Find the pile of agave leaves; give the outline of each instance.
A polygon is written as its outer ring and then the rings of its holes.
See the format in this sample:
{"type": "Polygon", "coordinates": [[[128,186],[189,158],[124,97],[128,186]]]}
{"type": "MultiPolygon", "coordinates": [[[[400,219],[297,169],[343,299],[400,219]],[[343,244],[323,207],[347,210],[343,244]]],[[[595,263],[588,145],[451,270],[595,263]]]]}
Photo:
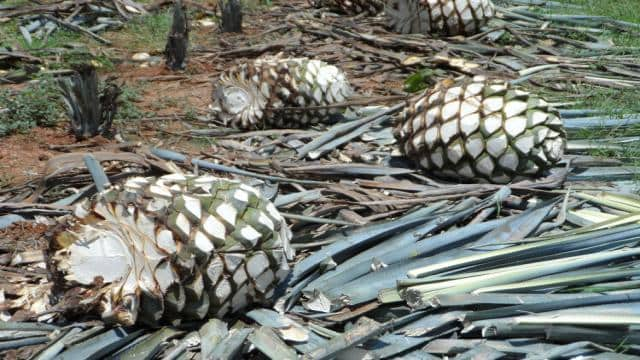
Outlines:
{"type": "MultiPolygon", "coordinates": [[[[201,359],[259,358],[284,359],[347,359],[372,358],[435,359],[446,357],[460,359],[623,359],[640,357],[640,298],[639,283],[640,198],[633,194],[635,168],[617,161],[586,156],[584,151],[604,145],[579,139],[575,130],[590,127],[632,125],[636,117],[612,118],[592,109],[568,109],[569,104],[556,103],[571,135],[566,159],[546,178],[503,186],[454,184],[431,179],[398,156],[391,130],[391,115],[399,106],[363,108],[329,129],[267,130],[240,133],[209,125],[180,135],[216,138],[214,151],[193,156],[127,142],[113,149],[93,153],[113,183],[134,175],[150,176],[176,172],[212,173],[241,179],[256,186],[274,202],[290,224],[297,253],[286,287],[272,308],[257,308],[231,317],[162,328],[112,327],[89,315],[66,319],[45,314],[12,314],[0,307],[0,350],[7,356],[40,359],[136,358],[201,359]]],[[[594,17],[549,15],[520,6],[536,1],[512,1],[487,32],[468,39],[437,40],[415,35],[372,35],[362,30],[377,20],[365,19],[356,25],[344,16],[314,17],[312,12],[293,13],[278,31],[294,31],[300,37],[349,40],[351,56],[367,56],[369,65],[353,62],[352,73],[371,74],[394,68],[389,77],[400,76],[419,65],[433,65],[435,76],[500,73],[518,83],[525,81],[563,91],[577,81],[612,87],[638,86],[637,59],[617,54],[625,51],[599,39],[602,25],[637,32],[637,26],[594,17]],[[554,39],[558,47],[504,47],[496,57],[495,37],[506,32],[516,33],[516,41],[533,44],[536,38],[554,39]],[[571,40],[567,34],[583,29],[590,41],[571,40]],[[546,32],[533,31],[545,23],[546,32]],[[595,60],[604,65],[592,70],[595,60]]],[[[70,212],[73,204],[95,193],[96,186],[79,151],[50,159],[45,175],[36,181],[0,191],[0,230],[36,222],[49,228],[39,238],[0,243],[0,301],[31,301],[13,284],[47,282],[46,259],[48,240],[60,217],[70,212]]],[[[320,58],[335,54],[336,41],[313,47],[320,58]]],[[[249,56],[261,48],[248,46],[236,55],[249,56]]],[[[618,148],[636,138],[620,138],[618,148]]],[[[280,41],[278,49],[291,46],[280,41]]]]}

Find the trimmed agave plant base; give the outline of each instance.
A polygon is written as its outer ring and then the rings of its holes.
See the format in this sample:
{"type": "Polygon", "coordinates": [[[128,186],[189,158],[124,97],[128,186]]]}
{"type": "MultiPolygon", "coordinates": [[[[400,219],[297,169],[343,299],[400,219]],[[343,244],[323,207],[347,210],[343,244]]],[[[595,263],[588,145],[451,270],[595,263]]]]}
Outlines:
{"type": "Polygon", "coordinates": [[[410,33],[439,34],[447,36],[464,35],[472,35],[480,32],[481,30],[495,14],[494,6],[491,0],[389,0],[385,9],[388,20],[388,26],[396,32],[405,34],[410,33]]]}
{"type": "Polygon", "coordinates": [[[325,106],[343,102],[353,95],[353,91],[344,72],[338,68],[323,61],[306,58],[291,58],[265,57],[230,69],[222,74],[214,86],[212,97],[213,103],[210,108],[215,117],[234,128],[247,129],[282,128],[302,128],[329,120],[332,114],[340,113],[345,109],[325,106]],[[298,111],[292,108],[303,108],[298,111]]]}
{"type": "MultiPolygon", "coordinates": [[[[125,325],[140,323],[148,325],[172,324],[209,317],[222,317],[252,304],[270,305],[276,285],[290,272],[288,262],[294,255],[289,243],[291,234],[283,218],[272,203],[261,195],[257,189],[238,182],[207,176],[172,174],[156,178],[130,178],[122,186],[113,186],[102,192],[92,201],[87,201],[77,206],[71,225],[56,237],[58,249],[52,256],[53,272],[61,275],[57,285],[78,295],[87,307],[92,307],[107,322],[125,325]]],[[[42,313],[52,308],[47,300],[23,304],[22,309],[34,313],[42,313]]],[[[46,291],[51,287],[39,285],[32,288],[46,291]]]]}
{"type": "Polygon", "coordinates": [[[365,13],[372,15],[376,15],[384,10],[385,6],[385,0],[310,0],[309,3],[316,8],[326,7],[334,10],[338,10],[347,14],[354,15],[365,13]]]}
{"type": "Polygon", "coordinates": [[[428,173],[441,177],[473,182],[505,183],[540,176],[562,158],[566,144],[566,135],[559,114],[542,99],[531,93],[514,88],[504,81],[488,80],[482,77],[458,81],[446,80],[413,99],[400,117],[400,124],[396,134],[403,152],[428,173]]]}

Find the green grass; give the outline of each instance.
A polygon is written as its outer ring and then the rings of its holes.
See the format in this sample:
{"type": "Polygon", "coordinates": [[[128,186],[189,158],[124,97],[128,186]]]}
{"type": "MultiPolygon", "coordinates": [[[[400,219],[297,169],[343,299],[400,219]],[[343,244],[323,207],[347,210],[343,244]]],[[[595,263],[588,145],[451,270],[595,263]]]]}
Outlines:
{"type": "MultiPolygon", "coordinates": [[[[633,113],[640,113],[640,88],[620,89],[614,89],[585,85],[580,85],[576,93],[567,95],[579,95],[577,108],[603,109],[608,115],[617,116],[633,113]]],[[[565,3],[579,5],[580,9],[568,8],[554,11],[557,13],[561,12],[567,14],[582,14],[598,16],[607,16],[617,20],[640,24],[640,1],[636,0],[558,0],[565,3]]],[[[639,128],[610,130],[600,129],[589,129],[578,132],[577,137],[589,139],[612,139],[617,137],[635,135],[640,134],[639,128]]],[[[636,166],[640,165],[640,145],[629,145],[622,151],[596,150],[590,151],[593,156],[612,157],[622,159],[636,166]]],[[[610,38],[615,45],[623,47],[640,48],[640,37],[632,33],[612,31],[607,30],[603,35],[604,38],[610,38]]],[[[638,54],[638,50],[632,53],[638,54]]]]}
{"type": "Polygon", "coordinates": [[[140,86],[135,87],[123,85],[121,88],[122,92],[118,100],[118,112],[116,113],[115,120],[116,123],[127,123],[133,120],[138,120],[146,115],[136,104],[141,98],[140,92],[144,89],[140,86]]]}
{"type": "MultiPolygon", "coordinates": [[[[640,1],[636,0],[560,0],[560,2],[578,5],[583,8],[577,9],[568,8],[563,10],[564,13],[575,14],[582,14],[600,16],[608,16],[615,19],[635,23],[640,23],[640,1]]],[[[640,37],[636,35],[625,32],[619,33],[609,33],[615,44],[619,46],[630,47],[640,47],[640,37]]]]}
{"type": "Polygon", "coordinates": [[[18,5],[25,5],[29,4],[29,1],[27,0],[5,0],[3,4],[3,5],[7,6],[18,5]]]}
{"type": "Polygon", "coordinates": [[[97,56],[92,54],[88,46],[95,47],[99,45],[96,41],[80,34],[66,29],[58,29],[45,39],[40,39],[33,37],[31,44],[27,43],[18,28],[18,23],[16,19],[0,25],[0,47],[9,47],[15,49],[26,50],[35,56],[47,56],[51,54],[44,49],[69,47],[73,43],[73,49],[69,49],[61,54],[58,61],[48,63],[49,69],[67,69],[75,64],[93,62],[97,67],[109,70],[113,70],[114,66],[113,62],[101,52],[96,52],[97,56]]]}
{"type": "MultiPolygon", "coordinates": [[[[137,17],[126,23],[123,28],[99,34],[114,41],[115,45],[131,50],[148,51],[152,49],[163,49],[172,20],[171,9],[167,9],[144,16],[137,17]]],[[[15,19],[0,25],[0,46],[9,46],[13,48],[28,50],[63,47],[70,43],[77,43],[86,44],[94,48],[98,47],[100,43],[80,33],[60,28],[53,32],[46,40],[34,38],[32,44],[28,44],[21,34],[18,27],[18,21],[15,19]]]]}
{"type": "MultiPolygon", "coordinates": [[[[640,99],[640,90],[632,89],[625,90],[604,88],[585,86],[580,86],[580,95],[584,96],[575,107],[580,108],[600,109],[604,111],[606,115],[617,117],[621,117],[626,114],[640,113],[640,104],[637,99],[640,99]]],[[[620,137],[640,135],[640,127],[632,127],[616,128],[612,129],[608,128],[592,128],[582,130],[570,138],[574,138],[594,140],[612,140],[620,137]]],[[[625,146],[623,150],[619,151],[604,149],[594,149],[589,151],[589,155],[606,158],[617,158],[635,166],[640,166],[640,144],[629,143],[625,146]]]]}
{"type": "MultiPolygon", "coordinates": [[[[166,41],[166,37],[172,21],[172,10],[170,6],[163,10],[144,16],[135,17],[130,21],[126,22],[123,28],[102,33],[101,36],[116,40],[121,47],[133,49],[163,48],[166,41]]],[[[32,44],[28,44],[19,31],[19,23],[17,18],[0,25],[0,46],[9,46],[16,48],[28,50],[46,48],[62,47],[69,43],[83,43],[95,47],[102,45],[91,38],[77,32],[59,28],[46,40],[33,38],[32,44]]],[[[30,1],[20,0],[10,0],[3,3],[5,5],[26,5],[30,1]]]]}
{"type": "Polygon", "coordinates": [[[242,0],[241,3],[244,9],[249,12],[256,11],[260,10],[266,7],[272,6],[272,0],[242,0]]]}
{"type": "Polygon", "coordinates": [[[69,43],[78,43],[82,42],[93,41],[76,32],[65,29],[58,28],[46,39],[38,39],[33,36],[32,43],[28,44],[19,31],[19,26],[18,21],[16,19],[0,25],[0,47],[5,46],[26,50],[62,47],[69,43]]]}
{"type": "MultiPolygon", "coordinates": [[[[640,89],[611,89],[584,85],[580,87],[579,95],[583,96],[578,107],[585,107],[603,109],[612,114],[617,114],[640,113],[640,89]]],[[[637,0],[559,0],[562,2],[581,6],[581,9],[566,9],[562,11],[566,13],[583,14],[599,16],[607,16],[619,20],[640,24],[640,2],[637,0]]],[[[617,46],[640,48],[640,36],[626,32],[617,32],[607,31],[604,36],[610,37],[617,46]]]]}
{"type": "Polygon", "coordinates": [[[24,89],[14,94],[10,90],[0,88],[0,109],[8,109],[9,111],[0,113],[0,137],[18,132],[24,132],[36,126],[55,126],[63,117],[63,109],[57,86],[53,79],[41,79],[38,83],[29,85],[24,89]]]}
{"type": "Polygon", "coordinates": [[[595,108],[604,110],[611,115],[619,114],[640,113],[640,89],[609,89],[584,85],[580,87],[580,94],[585,97],[579,101],[579,107],[584,108],[595,108]]]}
{"type": "MultiPolygon", "coordinates": [[[[65,115],[63,103],[56,81],[50,78],[43,78],[37,83],[29,85],[23,89],[15,92],[5,88],[0,88],[0,109],[9,109],[9,111],[0,111],[0,137],[18,133],[23,133],[36,126],[48,127],[56,125],[62,121],[68,121],[65,115]]],[[[128,123],[139,119],[146,115],[136,104],[140,98],[141,87],[122,86],[122,93],[118,100],[118,111],[115,118],[115,123],[128,123]]]]}
{"type": "Polygon", "coordinates": [[[166,43],[167,37],[172,21],[172,10],[168,8],[163,10],[143,16],[137,17],[126,23],[123,28],[118,30],[109,32],[104,36],[114,41],[114,44],[132,51],[155,51],[162,50],[166,43]]]}
{"type": "Polygon", "coordinates": [[[582,10],[574,10],[574,12],[579,12],[584,14],[588,14],[602,16],[608,16],[618,20],[628,21],[629,22],[640,23],[640,12],[638,6],[639,4],[637,0],[559,0],[560,2],[582,6],[582,10]]]}

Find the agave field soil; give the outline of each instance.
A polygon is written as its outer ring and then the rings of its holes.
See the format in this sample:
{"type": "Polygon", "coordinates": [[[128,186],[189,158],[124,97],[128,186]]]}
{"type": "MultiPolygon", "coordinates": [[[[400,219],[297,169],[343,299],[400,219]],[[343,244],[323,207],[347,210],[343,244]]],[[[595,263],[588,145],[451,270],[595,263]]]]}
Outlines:
{"type": "Polygon", "coordinates": [[[388,21],[400,2],[417,6],[448,1],[385,1],[243,1],[243,32],[222,32],[220,2],[183,0],[189,24],[189,44],[185,69],[170,70],[163,56],[172,21],[173,1],[91,0],[0,1],[0,357],[16,359],[640,359],[640,198],[638,194],[640,99],[640,24],[619,9],[634,9],[634,0],[612,2],[610,17],[588,1],[504,0],[455,2],[481,8],[486,17],[439,28],[436,23],[388,21]],[[97,69],[100,92],[115,84],[120,91],[111,129],[98,136],[78,139],[73,134],[59,89],[80,70],[80,65],[97,69]],[[248,94],[267,101],[254,101],[249,114],[226,113],[224,99],[248,94]],[[498,110],[475,122],[471,100],[498,110]],[[235,94],[231,83],[250,90],[235,94]],[[296,103],[277,103],[288,96],[296,103]]]}

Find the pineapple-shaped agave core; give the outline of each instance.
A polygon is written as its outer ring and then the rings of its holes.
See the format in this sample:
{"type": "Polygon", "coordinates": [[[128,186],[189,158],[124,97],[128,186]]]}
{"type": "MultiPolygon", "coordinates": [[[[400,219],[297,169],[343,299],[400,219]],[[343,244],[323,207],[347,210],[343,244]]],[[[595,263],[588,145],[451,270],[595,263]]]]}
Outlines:
{"type": "Polygon", "coordinates": [[[223,73],[214,85],[211,109],[215,116],[227,124],[239,129],[286,128],[301,128],[328,120],[331,114],[343,112],[342,108],[327,108],[326,106],[343,102],[352,95],[353,91],[344,73],[336,67],[319,60],[303,58],[265,58],[242,64],[223,73]],[[284,109],[282,108],[301,108],[299,109],[284,109]]]}
{"type": "Polygon", "coordinates": [[[411,101],[400,116],[400,123],[396,133],[400,145],[405,154],[429,173],[437,176],[473,182],[507,183],[514,180],[534,177],[542,174],[561,159],[566,145],[566,134],[558,114],[542,99],[528,92],[515,89],[509,84],[500,80],[493,81],[480,77],[458,81],[444,80],[411,101]]]}
{"type": "Polygon", "coordinates": [[[410,33],[439,34],[447,36],[464,35],[472,35],[478,33],[496,13],[491,0],[390,0],[385,10],[390,28],[399,33],[410,33]]]}
{"type": "Polygon", "coordinates": [[[350,15],[355,15],[363,13],[367,13],[370,15],[375,15],[383,11],[385,6],[385,0],[310,0],[311,5],[317,8],[326,7],[339,10],[350,15]]]}
{"type": "Polygon", "coordinates": [[[269,303],[276,286],[289,271],[287,260],[294,256],[289,244],[291,234],[283,218],[271,202],[265,198],[254,188],[238,182],[207,176],[172,174],[158,178],[131,178],[122,185],[105,190],[92,201],[79,205],[76,210],[77,223],[58,239],[66,239],[64,247],[56,252],[54,259],[68,286],[92,287],[99,283],[103,286],[99,306],[103,319],[128,326],[138,322],[154,325],[221,316],[241,309],[252,303],[269,303]]]}

